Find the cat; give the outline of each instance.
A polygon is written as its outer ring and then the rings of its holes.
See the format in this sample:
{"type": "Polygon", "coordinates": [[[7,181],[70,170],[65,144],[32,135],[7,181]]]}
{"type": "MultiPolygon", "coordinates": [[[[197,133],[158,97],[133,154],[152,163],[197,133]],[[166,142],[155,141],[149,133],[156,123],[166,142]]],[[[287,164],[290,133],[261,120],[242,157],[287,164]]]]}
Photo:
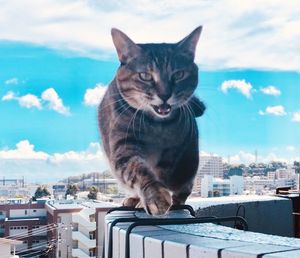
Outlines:
{"type": "Polygon", "coordinates": [[[165,214],[172,205],[184,204],[191,192],[199,161],[198,138],[198,130],[195,118],[202,115],[205,110],[205,104],[193,95],[198,83],[198,68],[194,61],[196,46],[203,28],[200,26],[178,43],[169,44],[165,43],[157,44],[136,44],[125,34],[114,27],[111,31],[112,37],[118,56],[120,64],[115,77],[109,86],[99,106],[98,117],[102,143],[113,173],[120,183],[131,192],[132,196],[124,200],[123,204],[129,206],[143,207],[148,214],[157,215],[165,214]]]}

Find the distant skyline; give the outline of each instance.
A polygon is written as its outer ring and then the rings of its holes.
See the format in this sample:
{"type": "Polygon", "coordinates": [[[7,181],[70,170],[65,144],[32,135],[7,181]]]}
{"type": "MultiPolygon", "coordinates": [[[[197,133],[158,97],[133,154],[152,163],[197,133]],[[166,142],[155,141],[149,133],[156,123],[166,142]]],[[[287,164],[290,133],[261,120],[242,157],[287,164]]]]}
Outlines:
{"type": "Polygon", "coordinates": [[[236,1],[190,1],[186,3],[182,1],[162,1],[156,6],[149,1],[133,1],[98,3],[87,1],[47,1],[42,5],[37,1],[29,0],[24,7],[19,1],[3,1],[0,13],[2,17],[0,35],[0,177],[24,177],[32,181],[54,180],[72,175],[107,169],[108,165],[101,149],[97,123],[97,104],[112,79],[119,64],[110,38],[110,27],[119,27],[137,42],[173,42],[179,40],[201,23],[205,26],[198,45],[196,61],[199,66],[199,84],[196,93],[207,105],[207,112],[198,121],[200,133],[200,145],[202,153],[212,153],[222,156],[226,161],[229,156],[232,163],[247,163],[255,161],[255,150],[257,150],[259,163],[274,160],[291,162],[300,158],[300,51],[299,15],[300,8],[296,1],[285,3],[277,1],[260,1],[259,5],[252,1],[244,1],[242,6],[236,1]],[[19,19],[15,20],[16,10],[24,10],[19,19]]]}

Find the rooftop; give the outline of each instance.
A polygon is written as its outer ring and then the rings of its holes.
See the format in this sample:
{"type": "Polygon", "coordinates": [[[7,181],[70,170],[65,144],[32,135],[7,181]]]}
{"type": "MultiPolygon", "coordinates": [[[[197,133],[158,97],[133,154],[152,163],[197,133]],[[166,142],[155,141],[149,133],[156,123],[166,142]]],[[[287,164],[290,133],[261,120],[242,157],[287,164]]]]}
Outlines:
{"type": "Polygon", "coordinates": [[[103,202],[95,200],[86,201],[86,200],[51,200],[46,203],[48,207],[54,210],[76,209],[91,208],[109,208],[115,205],[109,202],[103,202]]]}
{"type": "Polygon", "coordinates": [[[214,197],[208,198],[194,197],[190,198],[187,200],[187,204],[191,205],[195,210],[213,206],[226,204],[243,203],[253,202],[264,201],[271,201],[285,199],[280,197],[275,196],[259,195],[232,195],[230,196],[214,197]]]}

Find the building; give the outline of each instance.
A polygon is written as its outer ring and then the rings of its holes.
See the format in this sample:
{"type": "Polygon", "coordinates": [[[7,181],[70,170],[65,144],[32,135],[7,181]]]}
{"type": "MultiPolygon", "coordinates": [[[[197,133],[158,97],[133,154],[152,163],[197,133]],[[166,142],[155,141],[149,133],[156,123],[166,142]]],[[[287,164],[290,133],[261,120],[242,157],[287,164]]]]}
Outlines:
{"type": "Polygon", "coordinates": [[[295,169],[293,168],[278,168],[280,169],[276,169],[275,173],[276,177],[274,178],[279,179],[292,179],[296,177],[295,169]]]}
{"type": "Polygon", "coordinates": [[[51,201],[46,202],[46,206],[48,217],[48,224],[57,226],[48,232],[48,241],[52,240],[56,241],[55,247],[49,255],[49,257],[56,257],[60,258],[75,257],[81,258],[94,257],[100,257],[103,245],[104,225],[104,217],[106,213],[110,208],[115,207],[113,204],[104,202],[94,201],[67,200],[61,201],[51,201]]]}
{"type": "Polygon", "coordinates": [[[296,176],[292,178],[282,178],[276,179],[276,172],[275,174],[271,173],[273,174],[268,174],[268,176],[266,177],[262,176],[244,177],[244,186],[245,186],[244,190],[252,194],[263,194],[266,192],[275,192],[276,188],[281,187],[291,187],[292,189],[296,189],[297,187],[297,178],[296,176]]]}
{"type": "Polygon", "coordinates": [[[22,243],[22,241],[8,239],[4,238],[0,238],[0,247],[1,245],[0,252],[0,257],[3,258],[17,258],[20,256],[15,255],[16,251],[16,246],[22,243]]]}
{"type": "Polygon", "coordinates": [[[67,189],[67,185],[63,183],[60,183],[52,185],[52,189],[54,198],[58,200],[63,199],[65,196],[67,189]]]}
{"type": "Polygon", "coordinates": [[[217,178],[223,178],[224,174],[224,169],[223,164],[222,157],[217,156],[213,155],[200,155],[200,157],[198,169],[194,182],[193,192],[200,193],[201,191],[201,182],[202,178],[206,175],[210,175],[217,178]]]}
{"type": "Polygon", "coordinates": [[[228,179],[214,178],[213,176],[209,175],[205,175],[203,179],[201,181],[201,196],[204,197],[216,197],[221,196],[238,195],[242,194],[244,189],[243,181],[243,177],[239,176],[232,176],[228,179]]]}
{"type": "Polygon", "coordinates": [[[104,217],[107,212],[111,208],[116,206],[108,202],[73,200],[38,200],[37,202],[17,203],[6,203],[0,205],[0,236],[19,241],[16,247],[16,255],[29,257],[41,255],[46,255],[47,257],[70,258],[100,257],[102,251],[104,230],[104,217]]]}
{"type": "Polygon", "coordinates": [[[0,236],[17,240],[22,241],[16,248],[16,254],[28,254],[33,252],[37,254],[41,253],[47,249],[47,232],[48,228],[47,221],[47,213],[45,207],[45,201],[38,201],[40,202],[16,203],[8,203],[0,205],[0,236]]]}
{"type": "Polygon", "coordinates": [[[119,188],[119,186],[116,179],[112,178],[90,178],[88,179],[84,179],[82,183],[85,187],[86,188],[88,188],[92,186],[96,186],[99,190],[100,192],[104,193],[108,193],[110,192],[112,188],[114,188],[118,191],[120,191],[119,188]]]}

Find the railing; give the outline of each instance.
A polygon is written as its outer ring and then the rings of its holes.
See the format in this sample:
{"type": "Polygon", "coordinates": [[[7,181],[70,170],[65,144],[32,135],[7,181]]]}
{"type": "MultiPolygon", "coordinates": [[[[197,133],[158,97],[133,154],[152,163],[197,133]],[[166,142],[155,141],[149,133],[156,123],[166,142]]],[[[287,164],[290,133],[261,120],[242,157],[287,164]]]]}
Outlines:
{"type": "Polygon", "coordinates": [[[80,249],[76,248],[73,248],[72,251],[72,255],[73,257],[84,258],[95,258],[95,256],[90,256],[84,252],[80,249]]]}
{"type": "Polygon", "coordinates": [[[80,242],[87,247],[87,249],[95,248],[96,246],[96,241],[95,239],[91,239],[85,235],[78,231],[73,231],[72,234],[72,239],[74,240],[78,240],[76,241],[80,242]]]}
{"type": "Polygon", "coordinates": [[[89,230],[87,231],[92,231],[96,230],[96,222],[91,222],[85,218],[79,213],[76,213],[72,215],[73,217],[72,219],[74,223],[76,223],[80,224],[86,228],[89,230]]]}

